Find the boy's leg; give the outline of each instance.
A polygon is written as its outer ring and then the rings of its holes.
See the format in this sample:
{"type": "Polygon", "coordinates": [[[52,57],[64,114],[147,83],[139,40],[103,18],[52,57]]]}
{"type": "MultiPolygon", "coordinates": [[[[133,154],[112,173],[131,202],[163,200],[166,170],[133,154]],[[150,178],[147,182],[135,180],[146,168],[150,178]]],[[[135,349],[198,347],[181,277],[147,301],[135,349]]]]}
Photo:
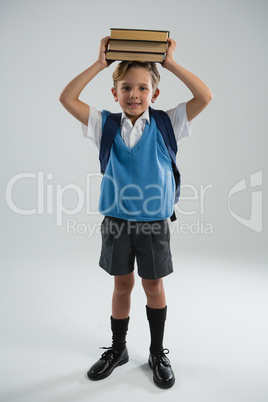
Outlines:
{"type": "Polygon", "coordinates": [[[131,272],[130,274],[122,276],[114,276],[114,289],[112,301],[112,317],[115,319],[124,319],[129,317],[130,308],[131,302],[131,293],[134,286],[135,281],[134,272],[131,272]]]}
{"type": "Polygon", "coordinates": [[[174,385],[175,379],[169,360],[166,356],[168,350],[163,348],[163,340],[167,309],[164,288],[163,283],[163,279],[150,280],[142,279],[142,283],[147,299],[147,303],[146,310],[150,328],[151,340],[149,361],[149,365],[154,373],[154,381],[157,386],[164,389],[172,387],[174,385]]]}
{"type": "Polygon", "coordinates": [[[122,276],[114,276],[114,289],[112,301],[112,307],[111,326],[113,339],[112,348],[120,352],[124,350],[126,342],[126,334],[128,329],[129,317],[131,301],[131,293],[134,286],[135,281],[134,272],[130,273],[130,274],[122,276]]]}
{"type": "Polygon", "coordinates": [[[90,369],[87,374],[88,378],[92,380],[100,380],[109,376],[115,368],[128,362],[129,358],[126,346],[126,336],[128,328],[130,307],[130,302],[131,294],[134,284],[134,272],[130,274],[122,276],[115,276],[114,281],[114,290],[112,302],[112,314],[111,318],[112,340],[112,345],[107,351],[103,353],[101,357],[90,369]]]}
{"type": "Polygon", "coordinates": [[[161,277],[160,279],[152,280],[146,279],[142,279],[142,285],[144,289],[146,295],[147,301],[147,306],[150,308],[154,309],[158,309],[165,308],[166,306],[166,301],[164,287],[163,280],[161,277]]]}

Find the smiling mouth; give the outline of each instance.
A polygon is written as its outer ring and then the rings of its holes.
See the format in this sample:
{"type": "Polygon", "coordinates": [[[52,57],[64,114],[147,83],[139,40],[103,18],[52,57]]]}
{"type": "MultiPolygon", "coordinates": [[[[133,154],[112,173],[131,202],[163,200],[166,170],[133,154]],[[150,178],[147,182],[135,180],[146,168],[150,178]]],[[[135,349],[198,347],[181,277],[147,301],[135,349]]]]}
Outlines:
{"type": "Polygon", "coordinates": [[[127,104],[132,107],[136,107],[140,105],[141,103],[140,103],[131,102],[127,104]]]}

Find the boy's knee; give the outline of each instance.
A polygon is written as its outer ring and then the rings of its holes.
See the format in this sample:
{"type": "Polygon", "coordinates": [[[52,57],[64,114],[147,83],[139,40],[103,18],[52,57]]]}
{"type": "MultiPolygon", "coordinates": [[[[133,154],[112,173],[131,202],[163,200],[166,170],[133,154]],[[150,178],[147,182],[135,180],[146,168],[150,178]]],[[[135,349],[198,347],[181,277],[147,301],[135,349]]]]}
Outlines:
{"type": "Polygon", "coordinates": [[[152,280],[147,280],[143,279],[142,282],[143,287],[145,292],[147,296],[153,297],[157,297],[161,295],[163,291],[163,281],[162,279],[152,280]]]}
{"type": "Polygon", "coordinates": [[[115,276],[114,291],[118,296],[122,296],[130,294],[132,292],[134,285],[134,276],[130,276],[126,275],[128,276],[116,277],[115,276]]]}

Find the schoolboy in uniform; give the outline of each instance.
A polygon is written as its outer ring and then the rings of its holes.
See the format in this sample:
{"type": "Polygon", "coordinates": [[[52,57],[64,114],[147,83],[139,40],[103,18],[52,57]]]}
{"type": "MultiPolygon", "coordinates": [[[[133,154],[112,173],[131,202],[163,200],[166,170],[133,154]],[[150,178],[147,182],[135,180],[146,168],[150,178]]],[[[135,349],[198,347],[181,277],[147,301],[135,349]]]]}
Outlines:
{"type": "MultiPolygon", "coordinates": [[[[154,383],[162,389],[171,388],[176,380],[169,360],[166,355],[169,351],[163,348],[164,331],[167,309],[163,279],[173,271],[169,242],[169,226],[167,220],[172,215],[174,198],[174,183],[170,158],[154,118],[149,113],[149,104],[155,102],[159,94],[158,84],[160,77],[155,63],[121,62],[117,67],[113,75],[114,84],[112,91],[115,101],[119,102],[122,112],[120,129],[115,137],[106,171],[102,180],[99,210],[105,217],[102,223],[102,247],[100,261],[100,266],[114,277],[114,289],[112,303],[111,327],[112,331],[112,345],[88,371],[88,378],[92,380],[100,380],[109,376],[115,368],[128,362],[129,358],[126,343],[126,336],[128,328],[132,289],[134,285],[134,260],[137,260],[138,271],[147,299],[146,311],[151,335],[150,353],[148,363],[153,372],[154,383]]],[[[60,101],[69,112],[82,123],[83,134],[94,141],[99,150],[104,123],[109,114],[105,111],[101,112],[79,100],[80,93],[95,76],[111,64],[104,59],[110,37],[106,37],[101,41],[98,59],[95,63],[71,81],[65,88],[60,97],[60,101]]],[[[169,37],[166,57],[162,66],[179,78],[192,92],[193,98],[186,103],[182,103],[172,110],[167,111],[177,141],[190,134],[190,122],[206,107],[212,98],[211,90],[197,77],[176,63],[173,58],[176,42],[169,37]]]]}

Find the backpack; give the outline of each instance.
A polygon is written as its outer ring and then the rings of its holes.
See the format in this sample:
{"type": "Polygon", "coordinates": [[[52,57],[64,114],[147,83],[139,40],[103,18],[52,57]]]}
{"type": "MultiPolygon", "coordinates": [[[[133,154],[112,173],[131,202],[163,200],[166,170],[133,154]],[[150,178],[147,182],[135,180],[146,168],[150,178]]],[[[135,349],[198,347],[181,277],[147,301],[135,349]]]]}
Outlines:
{"type": "MultiPolygon", "coordinates": [[[[180,174],[178,168],[176,164],[177,145],[173,129],[171,122],[167,113],[161,110],[156,110],[150,107],[149,108],[149,113],[153,116],[160,131],[164,140],[167,149],[171,158],[172,163],[172,167],[175,183],[175,195],[174,204],[177,204],[180,194],[180,189],[181,181],[180,174]]],[[[107,118],[103,128],[99,156],[101,171],[102,175],[105,172],[109,159],[111,147],[114,140],[116,134],[120,126],[121,120],[121,113],[110,113],[107,118]]],[[[176,220],[175,210],[170,218],[172,221],[176,220]]]]}

